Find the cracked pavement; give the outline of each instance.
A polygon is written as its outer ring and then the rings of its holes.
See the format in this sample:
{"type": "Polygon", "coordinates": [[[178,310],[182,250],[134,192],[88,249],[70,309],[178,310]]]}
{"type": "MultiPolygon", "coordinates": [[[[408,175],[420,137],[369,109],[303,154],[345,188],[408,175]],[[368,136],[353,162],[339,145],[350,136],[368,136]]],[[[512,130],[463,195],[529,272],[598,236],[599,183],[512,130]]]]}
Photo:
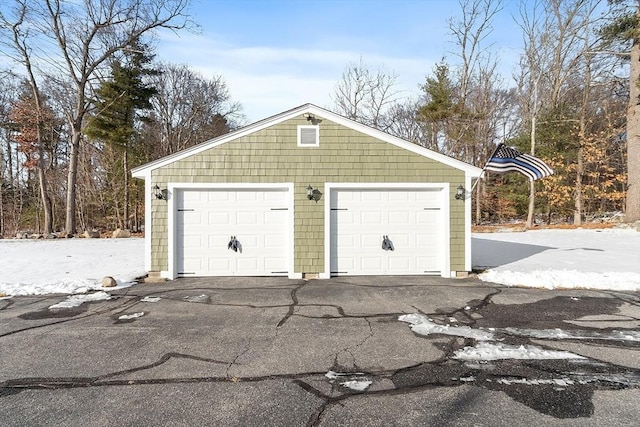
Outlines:
{"type": "Polygon", "coordinates": [[[636,425],[640,410],[640,326],[640,297],[639,293],[578,290],[559,291],[507,288],[478,281],[473,278],[452,280],[424,277],[347,277],[309,281],[278,278],[201,278],[140,285],[112,292],[112,300],[86,303],[76,308],[49,310],[50,306],[66,298],[60,295],[22,297],[0,300],[0,402],[3,411],[3,425],[243,425],[323,426],[342,425],[512,425],[526,420],[554,425],[636,425]],[[504,360],[472,362],[453,359],[456,351],[476,344],[475,339],[441,334],[418,335],[397,318],[403,314],[419,313],[440,325],[495,331],[497,343],[569,351],[586,358],[575,360],[504,360]],[[561,340],[539,332],[557,329],[567,332],[561,340]],[[144,297],[159,297],[158,302],[142,302],[144,297]],[[120,315],[145,314],[122,321],[120,315]],[[360,382],[361,390],[348,387],[360,382]]]}

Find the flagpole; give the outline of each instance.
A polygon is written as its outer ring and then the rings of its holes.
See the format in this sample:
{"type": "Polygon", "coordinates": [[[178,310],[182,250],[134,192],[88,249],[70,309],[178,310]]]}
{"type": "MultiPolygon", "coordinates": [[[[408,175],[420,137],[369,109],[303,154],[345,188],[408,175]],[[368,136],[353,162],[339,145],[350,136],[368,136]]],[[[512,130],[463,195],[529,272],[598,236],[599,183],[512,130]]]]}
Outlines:
{"type": "Polygon", "coordinates": [[[499,143],[494,150],[487,160],[484,167],[482,168],[481,173],[474,183],[473,183],[472,187],[469,191],[469,193],[473,193],[474,190],[477,184],[483,177],[486,171],[486,167],[489,162],[494,156],[502,145],[504,145],[503,143],[499,143]]]}

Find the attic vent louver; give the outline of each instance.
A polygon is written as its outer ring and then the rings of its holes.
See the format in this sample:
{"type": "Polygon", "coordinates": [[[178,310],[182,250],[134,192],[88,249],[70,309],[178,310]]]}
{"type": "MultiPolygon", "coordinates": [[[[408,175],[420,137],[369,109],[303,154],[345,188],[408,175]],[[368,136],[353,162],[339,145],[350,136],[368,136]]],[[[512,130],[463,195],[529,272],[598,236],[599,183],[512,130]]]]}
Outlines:
{"type": "Polygon", "coordinates": [[[299,125],[298,128],[298,146],[303,147],[319,147],[319,126],[315,125],[299,125]]]}

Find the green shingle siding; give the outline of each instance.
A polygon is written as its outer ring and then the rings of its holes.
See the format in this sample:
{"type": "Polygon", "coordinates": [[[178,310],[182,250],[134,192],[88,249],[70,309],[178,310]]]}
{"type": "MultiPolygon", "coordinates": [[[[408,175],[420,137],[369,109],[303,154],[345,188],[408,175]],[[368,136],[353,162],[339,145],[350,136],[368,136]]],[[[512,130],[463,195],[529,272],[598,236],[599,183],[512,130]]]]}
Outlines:
{"type": "MultiPolygon", "coordinates": [[[[454,168],[324,119],[319,123],[320,147],[297,147],[297,126],[309,124],[304,116],[284,122],[166,165],[152,171],[152,183],[164,188],[168,182],[203,183],[294,183],[294,272],[324,272],[324,224],[325,182],[388,183],[416,182],[433,183],[450,182],[450,193],[451,270],[464,270],[464,203],[454,199],[456,187],[464,182],[464,172],[454,168]],[[317,203],[306,198],[306,188],[309,184],[320,190],[324,195],[317,203]]],[[[167,270],[168,241],[166,201],[154,200],[152,204],[152,270],[167,270]]]]}

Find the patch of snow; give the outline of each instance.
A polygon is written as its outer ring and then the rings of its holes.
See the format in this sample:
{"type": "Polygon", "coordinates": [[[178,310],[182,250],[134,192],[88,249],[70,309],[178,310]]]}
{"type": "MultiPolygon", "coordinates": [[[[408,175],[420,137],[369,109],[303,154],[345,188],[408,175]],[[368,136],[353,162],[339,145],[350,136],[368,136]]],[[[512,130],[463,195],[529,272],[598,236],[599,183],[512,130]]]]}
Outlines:
{"type": "Polygon", "coordinates": [[[50,306],[49,309],[53,309],[70,308],[77,307],[86,302],[90,302],[106,300],[110,300],[112,296],[105,292],[101,291],[90,294],[72,295],[66,298],[65,300],[58,303],[50,306]]]}
{"type": "Polygon", "coordinates": [[[122,315],[118,317],[118,320],[128,320],[137,318],[141,317],[146,313],[142,312],[138,312],[128,315],[122,315]]]}
{"type": "Polygon", "coordinates": [[[509,345],[484,342],[480,342],[475,347],[464,347],[463,349],[456,351],[453,358],[460,360],[491,360],[514,359],[534,359],[538,360],[545,359],[583,359],[585,358],[570,352],[564,351],[547,350],[536,346],[513,346],[509,345]]]}
{"type": "Polygon", "coordinates": [[[209,296],[205,294],[200,294],[202,295],[194,296],[185,296],[184,299],[189,302],[196,303],[203,303],[208,301],[209,300],[209,296]]]}
{"type": "Polygon", "coordinates": [[[11,296],[48,294],[53,293],[76,294],[96,289],[111,290],[129,287],[135,283],[135,279],[146,274],[144,267],[144,239],[137,238],[121,239],[74,239],[34,240],[22,240],[0,239],[0,292],[11,296]],[[118,287],[103,288],[101,282],[104,276],[115,277],[118,287]]]}
{"type": "Polygon", "coordinates": [[[358,391],[365,391],[372,383],[372,381],[368,380],[353,380],[349,381],[339,382],[339,384],[350,389],[358,391]]]}
{"type": "Polygon", "coordinates": [[[545,329],[541,330],[512,328],[510,327],[502,330],[510,335],[541,339],[566,339],[581,340],[592,339],[616,341],[640,341],[640,331],[630,330],[615,330],[605,333],[593,331],[566,331],[558,328],[554,329],[545,329]]]}
{"type": "Polygon", "coordinates": [[[160,297],[156,297],[146,296],[139,301],[144,302],[156,303],[162,299],[160,297]]]}
{"type": "Polygon", "coordinates": [[[522,232],[494,233],[474,233],[472,240],[472,265],[477,268],[489,268],[478,276],[481,280],[511,286],[533,287],[550,289],[563,288],[582,288],[639,291],[640,287],[640,233],[632,229],[609,229],[595,230],[577,229],[573,230],[547,229],[522,232]]]}
{"type": "Polygon", "coordinates": [[[474,329],[467,326],[456,326],[452,327],[448,325],[439,325],[431,321],[422,315],[414,313],[415,314],[400,315],[398,320],[411,324],[410,328],[414,332],[421,335],[440,334],[463,337],[464,338],[472,338],[481,341],[494,340],[494,335],[493,334],[484,330],[474,329]]]}
{"type": "Polygon", "coordinates": [[[516,384],[529,385],[554,385],[564,387],[575,384],[575,381],[567,378],[543,379],[514,378],[502,378],[495,381],[498,383],[508,385],[516,384]]]}
{"type": "Polygon", "coordinates": [[[364,391],[374,382],[369,379],[365,377],[366,374],[358,372],[354,373],[341,373],[330,370],[324,376],[329,379],[331,383],[337,380],[338,384],[344,387],[357,391],[364,391]]]}

